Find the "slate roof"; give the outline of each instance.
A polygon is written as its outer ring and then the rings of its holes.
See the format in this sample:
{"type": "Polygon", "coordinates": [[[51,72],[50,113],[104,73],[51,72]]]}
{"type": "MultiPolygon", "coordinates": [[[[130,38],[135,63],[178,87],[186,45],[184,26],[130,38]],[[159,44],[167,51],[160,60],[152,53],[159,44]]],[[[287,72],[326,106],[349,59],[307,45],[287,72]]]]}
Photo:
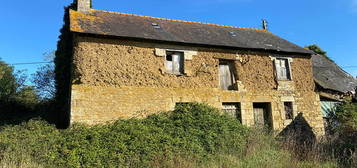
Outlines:
{"type": "Polygon", "coordinates": [[[312,57],[313,65],[313,69],[315,82],[325,89],[328,89],[344,93],[350,92],[354,92],[356,87],[357,87],[357,79],[352,76],[339,67],[339,66],[325,57],[321,55],[313,55],[312,57]]]}
{"type": "Polygon", "coordinates": [[[72,10],[70,12],[70,29],[72,32],[123,37],[173,42],[213,46],[228,47],[250,49],[255,49],[296,53],[311,55],[312,52],[287,41],[262,29],[254,29],[220,25],[196,22],[166,19],[136,15],[103,11],[91,9],[89,13],[83,13],[72,10]]]}

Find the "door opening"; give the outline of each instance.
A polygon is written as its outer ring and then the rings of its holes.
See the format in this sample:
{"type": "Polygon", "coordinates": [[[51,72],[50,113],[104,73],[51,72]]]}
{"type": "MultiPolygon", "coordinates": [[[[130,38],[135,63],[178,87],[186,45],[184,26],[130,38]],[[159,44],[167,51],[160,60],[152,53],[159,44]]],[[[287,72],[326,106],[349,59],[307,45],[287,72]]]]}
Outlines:
{"type": "Polygon", "coordinates": [[[272,129],[272,118],[271,107],[271,103],[253,103],[253,109],[255,125],[258,127],[266,127],[270,129],[272,129]]]}

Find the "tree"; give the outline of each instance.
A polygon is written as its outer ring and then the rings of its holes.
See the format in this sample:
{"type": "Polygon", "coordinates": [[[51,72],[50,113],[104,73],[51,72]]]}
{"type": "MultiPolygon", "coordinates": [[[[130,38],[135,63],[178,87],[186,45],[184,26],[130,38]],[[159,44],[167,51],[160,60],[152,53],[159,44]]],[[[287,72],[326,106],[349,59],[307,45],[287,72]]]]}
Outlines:
{"type": "Polygon", "coordinates": [[[316,54],[320,54],[321,55],[326,56],[327,52],[321,49],[318,45],[314,44],[310,45],[305,47],[305,48],[315,52],[316,54]]]}
{"type": "MultiPolygon", "coordinates": [[[[56,90],[55,87],[55,75],[54,68],[55,70],[54,64],[50,63],[52,64],[47,64],[38,68],[38,69],[32,76],[32,81],[35,85],[35,88],[37,92],[42,99],[48,99],[46,100],[53,98],[55,95],[56,90]]],[[[52,62],[55,56],[55,52],[53,50],[52,52],[46,53],[44,55],[46,61],[50,61],[52,62]]]]}
{"type": "Polygon", "coordinates": [[[48,64],[41,67],[39,67],[37,71],[32,75],[33,79],[32,80],[39,95],[42,99],[50,99],[54,97],[55,93],[55,91],[54,66],[53,64],[48,64]]]}
{"type": "Polygon", "coordinates": [[[27,76],[21,71],[14,71],[14,67],[11,66],[0,60],[0,125],[8,123],[17,123],[22,121],[23,119],[35,114],[34,112],[37,104],[39,101],[36,91],[33,86],[26,85],[27,76]]]}
{"type": "Polygon", "coordinates": [[[9,101],[10,98],[16,94],[16,91],[19,86],[18,82],[15,75],[14,74],[14,68],[10,66],[4,62],[0,60],[0,101],[9,101]]]}
{"type": "Polygon", "coordinates": [[[312,45],[305,46],[305,49],[311,50],[311,51],[315,52],[315,53],[323,56],[329,60],[333,62],[334,62],[332,59],[327,56],[327,52],[322,49],[316,44],[312,44],[312,45]]]}
{"type": "Polygon", "coordinates": [[[38,101],[38,97],[34,88],[34,87],[26,85],[25,83],[27,79],[27,77],[23,72],[25,71],[17,71],[15,72],[13,67],[0,60],[0,101],[3,102],[17,101],[25,103],[35,103],[38,101]]]}
{"type": "Polygon", "coordinates": [[[71,67],[73,55],[73,36],[70,31],[69,14],[70,9],[76,9],[76,0],[71,4],[65,8],[65,13],[63,18],[64,24],[60,31],[59,41],[57,43],[57,49],[55,53],[55,57],[54,61],[55,65],[55,81],[56,95],[55,93],[56,111],[58,120],[57,121],[57,126],[61,128],[66,128],[70,125],[69,118],[70,118],[69,114],[70,108],[68,103],[70,95],[71,73],[71,67]]]}
{"type": "Polygon", "coordinates": [[[338,122],[341,130],[341,129],[348,132],[357,131],[357,103],[346,103],[337,107],[335,116],[334,116],[338,122]]]}
{"type": "Polygon", "coordinates": [[[14,67],[11,66],[0,60],[0,101],[2,102],[17,101],[28,100],[25,102],[35,102],[39,99],[37,99],[37,95],[33,87],[32,86],[28,86],[25,84],[27,77],[23,72],[25,71],[14,71],[14,67]]]}

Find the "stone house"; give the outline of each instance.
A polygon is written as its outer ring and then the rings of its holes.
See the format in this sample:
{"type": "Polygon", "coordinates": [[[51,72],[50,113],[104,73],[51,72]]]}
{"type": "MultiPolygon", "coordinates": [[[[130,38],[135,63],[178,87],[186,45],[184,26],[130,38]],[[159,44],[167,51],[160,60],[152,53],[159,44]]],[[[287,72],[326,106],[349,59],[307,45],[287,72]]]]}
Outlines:
{"type": "Polygon", "coordinates": [[[70,122],[80,122],[90,124],[100,123],[117,119],[127,119],[133,117],[144,117],[154,113],[173,110],[176,104],[191,102],[204,102],[232,115],[246,125],[266,125],[275,130],[281,130],[291,123],[295,116],[301,113],[317,135],[322,135],[324,131],[323,119],[321,114],[319,96],[314,90],[315,86],[312,69],[311,52],[281,38],[264,29],[254,29],[187,21],[165,19],[145,16],[96,10],[90,8],[90,0],[78,0],[78,8],[69,10],[69,32],[72,40],[71,71],[69,85],[69,94],[68,109],[70,122]]]}

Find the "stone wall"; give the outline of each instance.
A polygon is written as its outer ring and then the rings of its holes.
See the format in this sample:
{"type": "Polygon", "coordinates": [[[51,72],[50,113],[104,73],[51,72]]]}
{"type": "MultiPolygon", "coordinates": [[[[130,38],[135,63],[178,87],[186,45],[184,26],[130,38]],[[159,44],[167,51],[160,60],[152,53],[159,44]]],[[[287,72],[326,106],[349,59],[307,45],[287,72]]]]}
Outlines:
{"type": "Polygon", "coordinates": [[[315,86],[313,82],[311,60],[307,56],[291,55],[277,55],[292,57],[292,81],[275,81],[274,65],[271,56],[277,56],[264,52],[254,52],[174,45],[155,43],[131,41],[120,39],[112,39],[76,36],[74,56],[73,78],[71,102],[71,122],[81,122],[92,124],[114,120],[119,118],[126,119],[133,117],[144,117],[150,114],[172,110],[177,102],[204,102],[218,108],[222,108],[222,102],[240,102],[243,124],[254,125],[253,102],[266,102],[271,103],[274,130],[281,130],[292,121],[285,120],[283,101],[292,101],[294,105],[294,116],[301,112],[317,134],[323,134],[323,123],[318,96],[314,91],[315,86]],[[164,58],[154,53],[157,48],[190,51],[197,51],[197,55],[193,56],[191,60],[185,60],[185,75],[176,75],[165,73],[164,58]],[[237,76],[238,90],[232,91],[226,91],[219,89],[219,78],[218,71],[219,59],[235,60],[235,67],[237,76]]]}

